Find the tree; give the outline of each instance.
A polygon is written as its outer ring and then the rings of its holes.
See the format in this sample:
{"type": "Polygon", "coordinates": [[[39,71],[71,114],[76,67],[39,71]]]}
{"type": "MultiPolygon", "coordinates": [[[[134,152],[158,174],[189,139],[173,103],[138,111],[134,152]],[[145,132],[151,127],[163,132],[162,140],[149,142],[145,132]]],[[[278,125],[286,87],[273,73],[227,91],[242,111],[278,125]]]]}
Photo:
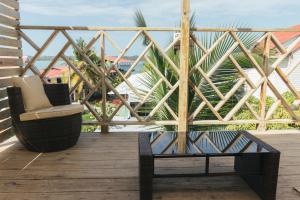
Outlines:
{"type": "MultiPolygon", "coordinates": [[[[78,68],[79,70],[89,82],[95,85],[100,81],[100,77],[90,64],[88,64],[78,50],[74,48],[73,53],[74,57],[73,62],[78,68]]],[[[100,59],[96,54],[96,52],[92,49],[86,50],[86,54],[90,59],[96,66],[100,67],[101,60],[100,59]]],[[[81,98],[88,92],[88,88],[86,84],[82,81],[80,85],[77,87],[76,94],[76,98],[77,100],[81,98]]],[[[83,38],[76,39],[76,43],[81,50],[85,51],[87,45],[84,40],[83,38]]],[[[80,79],[80,77],[74,72],[71,76],[71,82],[74,86],[80,79]]]]}
{"type": "MultiPolygon", "coordinates": [[[[84,76],[92,85],[96,86],[97,84],[101,79],[99,75],[92,66],[88,63],[86,61],[77,49],[74,48],[73,52],[74,58],[73,62],[78,68],[84,76]]],[[[97,55],[96,51],[94,49],[90,49],[85,52],[85,53],[94,64],[98,67],[104,67],[102,66],[101,65],[101,60],[97,55]]],[[[79,99],[87,93],[89,89],[87,85],[83,82],[82,82],[77,89],[77,99],[79,99]]],[[[111,81],[113,86],[117,86],[121,81],[118,75],[113,75],[109,74],[107,78],[111,81]]],[[[83,51],[85,51],[87,45],[83,38],[80,38],[76,40],[77,46],[83,51]]],[[[80,77],[75,73],[74,72],[71,76],[71,82],[74,86],[80,79],[80,77]]],[[[95,93],[96,98],[101,98],[101,92],[102,92],[100,88],[98,88],[98,89],[95,93]]]]}

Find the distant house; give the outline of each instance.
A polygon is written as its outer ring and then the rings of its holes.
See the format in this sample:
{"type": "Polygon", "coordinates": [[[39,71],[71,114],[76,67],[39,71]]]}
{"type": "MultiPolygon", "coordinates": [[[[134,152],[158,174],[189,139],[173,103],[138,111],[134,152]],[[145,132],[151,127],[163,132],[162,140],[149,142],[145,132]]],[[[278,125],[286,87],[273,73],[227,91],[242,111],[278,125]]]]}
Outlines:
{"type": "MultiPolygon", "coordinates": [[[[132,90],[124,80],[121,84],[120,84],[115,88],[118,92],[120,94],[124,97],[126,98],[129,103],[137,103],[141,101],[141,100],[132,90]]],[[[139,74],[135,74],[131,75],[128,79],[128,82],[138,91],[146,91],[148,90],[142,82],[143,78],[145,77],[145,73],[137,73],[139,74]]],[[[107,94],[111,96],[109,97],[112,99],[117,99],[113,91],[112,91],[107,94]]]]}
{"type": "MultiPolygon", "coordinates": [[[[118,64],[118,68],[124,71],[128,71],[128,70],[133,63],[134,61],[122,58],[123,59],[120,59],[118,64]]],[[[118,57],[114,56],[106,56],[105,59],[106,61],[111,63],[111,64],[115,62],[118,57]]]]}
{"type": "MultiPolygon", "coordinates": [[[[125,81],[124,81],[115,88],[118,92],[119,94],[123,96],[132,107],[134,107],[143,100],[137,96],[135,92],[131,89],[125,81]]],[[[137,92],[141,93],[149,91],[148,90],[148,89],[142,82],[143,78],[144,80],[146,75],[145,73],[136,73],[138,74],[133,74],[128,78],[128,82],[135,88],[137,92]]],[[[117,95],[112,91],[111,90],[108,94],[109,98],[110,101],[115,104],[120,104],[121,102],[117,95]]],[[[147,103],[147,101],[144,106],[141,107],[139,114],[140,116],[147,115],[148,111],[146,111],[147,103]]],[[[128,113],[130,113],[129,110],[128,113]]]]}
{"type": "MultiPolygon", "coordinates": [[[[118,65],[119,66],[117,66],[120,71],[127,72],[132,65],[138,57],[134,56],[127,59],[123,58],[119,60],[118,65]]],[[[135,73],[141,73],[143,70],[144,65],[144,61],[142,59],[135,67],[132,72],[135,73]]],[[[116,56],[106,56],[106,62],[110,62],[112,64],[116,61],[118,57],[116,56]]]]}
{"type": "MultiPolygon", "coordinates": [[[[289,68],[294,67],[292,66],[297,66],[293,72],[288,76],[292,84],[300,91],[300,43],[298,43],[291,53],[283,62],[279,65],[284,73],[287,74],[289,68]]],[[[274,32],[273,34],[283,46],[287,47],[300,36],[300,32],[274,32]]],[[[279,76],[274,72],[269,78],[276,87],[279,92],[283,93],[289,90],[288,89],[279,76]]],[[[246,71],[251,80],[252,80],[256,82],[258,81],[260,77],[256,69],[250,69],[246,71]]],[[[289,27],[288,29],[300,30],[300,25],[295,25],[297,26],[289,27]]],[[[281,54],[279,53],[275,53],[272,58],[277,59],[281,54]]],[[[275,95],[269,90],[268,89],[267,94],[267,95],[271,96],[275,95]]],[[[271,45],[271,49],[276,49],[274,44],[272,42],[271,45]]],[[[255,96],[259,96],[259,91],[255,92],[255,96]]]]}
{"type": "Polygon", "coordinates": [[[58,67],[52,67],[46,75],[46,79],[51,83],[65,83],[69,82],[69,78],[70,74],[69,71],[69,67],[65,66],[62,66],[58,67]]]}

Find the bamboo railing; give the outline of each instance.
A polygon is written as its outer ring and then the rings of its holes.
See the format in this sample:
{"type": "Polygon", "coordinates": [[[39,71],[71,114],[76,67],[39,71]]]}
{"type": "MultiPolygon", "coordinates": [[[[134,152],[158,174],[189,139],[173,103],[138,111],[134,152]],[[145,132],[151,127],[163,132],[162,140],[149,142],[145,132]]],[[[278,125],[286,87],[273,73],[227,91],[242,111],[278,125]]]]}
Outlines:
{"type": "MultiPolygon", "coordinates": [[[[300,63],[291,66],[284,72],[281,67],[281,63],[286,59],[300,42],[300,37],[296,37],[294,41],[287,46],[281,43],[273,32],[300,32],[300,30],[278,29],[217,28],[190,28],[188,23],[189,13],[188,1],[183,2],[182,28],[172,27],[115,27],[83,26],[44,26],[20,25],[16,22],[12,22],[17,28],[15,35],[31,46],[36,52],[30,60],[21,70],[21,76],[25,76],[29,71],[39,76],[47,84],[46,75],[60,58],[79,76],[79,81],[70,88],[70,96],[74,93],[81,83],[85,84],[89,92],[80,102],[97,119],[92,121],[84,121],[84,125],[101,125],[102,132],[109,132],[108,127],[118,125],[167,125],[178,126],[179,132],[185,132],[189,126],[256,124],[260,130],[264,130],[269,123],[294,123],[299,122],[300,118],[277,88],[269,77],[275,74],[279,77],[296,99],[300,100],[300,94],[288,77],[293,73],[300,63]],[[144,61],[157,75],[159,79],[157,83],[146,95],[142,95],[140,91],[129,80],[131,73],[137,66],[140,61],[144,61]],[[212,80],[213,73],[220,68],[224,62],[230,60],[239,74],[239,78],[227,94],[223,94],[212,80]],[[134,46],[141,36],[146,37],[149,43],[125,73],[121,72],[118,67],[121,60],[134,46]],[[263,64],[258,64],[251,52],[253,48],[246,48],[238,34],[247,33],[260,33],[261,37],[257,40],[257,44],[262,44],[263,56],[263,64]],[[65,53],[70,49],[74,49],[78,51],[85,62],[90,65],[100,78],[98,83],[92,83],[80,69],[65,53]],[[139,98],[139,103],[134,106],[130,105],[125,97],[117,91],[107,76],[113,69],[131,91],[139,98]],[[45,70],[41,73],[35,66],[37,61],[57,39],[58,36],[63,37],[66,41],[45,70]],[[217,46],[228,36],[234,41],[232,45],[211,68],[208,72],[202,70],[201,66],[217,46]],[[172,84],[158,68],[157,63],[153,63],[149,57],[148,53],[151,47],[155,47],[174,72],[178,79],[172,84]],[[138,110],[146,103],[161,84],[165,84],[167,88],[166,95],[151,110],[147,116],[140,116],[138,110]],[[220,99],[215,105],[207,99],[199,87],[191,81],[191,74],[200,74],[220,99]],[[257,81],[252,80],[247,74],[243,66],[237,61],[233,55],[237,50],[245,56],[257,72],[259,77],[257,81]],[[220,110],[241,87],[249,88],[244,95],[234,107],[224,116],[220,115],[220,110]],[[71,33],[80,31],[93,32],[94,36],[88,41],[86,49],[82,50],[76,43],[71,33]],[[154,37],[152,32],[159,33],[165,32],[172,33],[180,33],[179,37],[170,42],[164,49],[154,37]],[[121,48],[111,35],[116,32],[121,33],[130,32],[135,33],[125,48],[121,48]],[[196,65],[189,69],[189,45],[197,46],[203,52],[196,65]],[[206,46],[195,35],[199,33],[220,33],[219,38],[210,46],[206,46]],[[106,111],[108,103],[106,92],[111,90],[121,102],[110,115],[106,111]],[[88,100],[96,90],[102,90],[101,107],[103,114],[99,114],[88,100]],[[188,112],[187,106],[188,102],[187,88],[192,88],[200,102],[195,110],[188,112]],[[49,36],[42,45],[34,42],[36,38],[31,38],[26,31],[51,31],[49,36]],[[108,44],[120,54],[110,67],[105,66],[105,60],[108,44]],[[135,120],[116,121],[114,118],[123,105],[128,109],[135,120]],[[181,40],[180,59],[180,64],[176,64],[170,57],[167,52],[177,45],[181,40]],[[100,66],[95,64],[87,54],[89,49],[94,48],[97,43],[99,47],[100,66]],[[253,119],[237,120],[233,118],[241,108],[246,108],[253,114],[253,119]],[[154,115],[162,108],[167,109],[172,119],[157,121],[154,115]],[[273,114],[279,106],[283,107],[290,117],[283,119],[272,119],[273,114]],[[179,90],[178,107],[178,112],[171,108],[168,101],[170,96],[179,90]],[[249,99],[256,91],[260,91],[260,103],[258,112],[250,103],[249,99]],[[216,119],[200,120],[196,117],[205,111],[205,107],[209,109],[216,119]],[[266,103],[268,89],[276,96],[276,102],[268,109],[266,103]],[[270,51],[276,49],[278,57],[270,63],[270,51]]],[[[21,49],[21,44],[17,43],[18,55],[16,61],[20,65],[21,49]]],[[[5,88],[11,84],[6,79],[5,88]]],[[[7,31],[2,28],[0,31],[7,31]]],[[[180,141],[184,141],[184,136],[180,141]]]]}
{"type": "MultiPolygon", "coordinates": [[[[44,77],[59,58],[63,59],[73,70],[80,78],[79,82],[85,82],[90,91],[86,98],[81,101],[90,111],[98,121],[88,121],[83,123],[90,125],[101,125],[105,126],[122,125],[178,125],[179,117],[169,106],[167,100],[179,88],[180,80],[183,76],[179,76],[182,72],[179,65],[178,67],[166,53],[172,47],[181,39],[178,38],[170,43],[164,50],[151,35],[151,32],[177,32],[181,29],[175,28],[152,28],[124,27],[120,28],[106,27],[90,27],[34,26],[20,26],[19,32],[21,37],[37,51],[37,52],[23,69],[23,76],[29,70],[38,75],[45,81],[44,77]],[[146,96],[142,96],[138,90],[128,80],[130,76],[131,72],[142,59],[146,62],[157,72],[160,77],[158,85],[163,82],[170,87],[168,92],[146,117],[139,116],[138,109],[142,104],[146,103],[155,89],[151,90],[146,96]],[[121,103],[119,107],[109,116],[104,112],[102,117],[96,112],[87,100],[98,88],[111,91],[120,99],[121,103]],[[105,58],[105,37],[120,54],[113,64],[111,69],[96,66],[85,53],[100,39],[101,46],[101,57],[105,58]],[[59,34],[63,35],[67,41],[65,44],[42,74],[34,68],[34,64],[55,38],[59,34]],[[94,85],[88,81],[84,74],[80,72],[77,66],[64,54],[67,49],[72,47],[79,51],[86,63],[91,65],[101,78],[99,84],[94,85]],[[149,44],[126,73],[122,73],[117,66],[120,61],[142,34],[149,40],[149,44]],[[112,85],[107,79],[107,73],[113,68],[127,85],[140,99],[140,104],[136,107],[132,107],[127,101],[112,85]],[[178,82],[172,85],[163,74],[158,71],[156,66],[149,58],[147,53],[152,46],[156,47],[164,58],[169,62],[170,66],[178,75],[178,82]],[[76,30],[87,31],[96,31],[94,37],[88,42],[87,49],[83,51],[79,48],[74,40],[68,33],[76,30]],[[31,39],[25,34],[25,30],[50,30],[53,32],[46,41],[40,47],[31,39]],[[134,36],[125,48],[121,49],[113,39],[110,34],[111,31],[128,32],[135,32],[134,36]],[[135,121],[112,121],[113,117],[122,106],[125,106],[137,120],[135,121]],[[174,120],[158,121],[152,118],[160,107],[164,107],[170,112],[174,120]]],[[[275,37],[274,32],[300,32],[300,30],[274,29],[191,29],[192,32],[222,32],[222,34],[216,42],[209,48],[205,48],[201,41],[191,35],[190,39],[205,52],[198,62],[188,73],[200,73],[219,96],[221,100],[214,106],[208,101],[198,87],[188,80],[189,87],[192,87],[199,98],[203,101],[193,113],[188,113],[188,118],[187,123],[190,125],[214,125],[237,124],[251,123],[255,124],[268,123],[293,123],[298,122],[300,118],[291,107],[269,78],[272,74],[276,73],[280,77],[287,87],[297,99],[300,99],[299,91],[296,88],[289,80],[290,75],[299,65],[290,66],[286,75],[280,67],[281,62],[292,53],[295,46],[299,44],[300,38],[295,39],[290,45],[286,47],[275,37]],[[232,89],[226,94],[222,94],[210,78],[213,74],[222,64],[225,60],[229,60],[233,63],[240,75],[240,78],[232,89]],[[260,66],[238,36],[238,32],[262,32],[262,35],[257,43],[267,43],[264,47],[264,66],[260,66]],[[211,69],[209,72],[205,73],[200,67],[205,60],[214,49],[226,37],[230,37],[235,41],[232,46],[211,69]],[[237,62],[232,54],[236,49],[240,49],[251,63],[258,73],[260,78],[256,83],[248,77],[242,66],[237,62]],[[219,111],[222,107],[235,93],[240,87],[246,85],[250,88],[230,112],[224,117],[220,115],[219,111]],[[255,118],[250,120],[233,120],[233,116],[245,105],[251,112],[255,118]],[[260,111],[256,112],[251,106],[248,100],[257,90],[261,90],[260,111]],[[217,120],[196,120],[196,116],[203,111],[206,105],[215,116],[217,120]],[[281,104],[291,117],[288,119],[271,119],[272,115],[281,104]],[[277,100],[268,111],[265,106],[267,87],[273,92],[277,100]],[[271,40],[275,47],[281,55],[269,66],[270,42],[271,40]]],[[[182,103],[183,99],[179,98],[179,105],[187,106],[182,103]]],[[[104,99],[102,107],[105,111],[106,103],[104,99]]],[[[71,91],[76,90],[71,87],[71,91]]]]}

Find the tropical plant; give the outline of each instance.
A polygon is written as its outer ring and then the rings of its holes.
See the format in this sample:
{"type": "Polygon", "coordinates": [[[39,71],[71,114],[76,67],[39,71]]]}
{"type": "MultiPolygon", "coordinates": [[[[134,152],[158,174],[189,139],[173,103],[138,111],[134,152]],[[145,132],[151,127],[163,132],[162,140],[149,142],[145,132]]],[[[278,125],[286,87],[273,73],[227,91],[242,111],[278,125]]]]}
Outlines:
{"type": "MultiPolygon", "coordinates": [[[[214,73],[210,77],[213,83],[223,95],[227,94],[239,80],[240,75],[233,63],[227,58],[214,73]]],[[[147,54],[151,61],[173,86],[178,80],[178,75],[172,68],[169,63],[155,46],[152,46],[147,54]]],[[[224,55],[231,48],[235,41],[231,36],[227,35],[207,57],[205,61],[199,66],[205,73],[209,72],[212,68],[224,55]]],[[[220,100],[220,98],[201,74],[196,72],[197,73],[192,73],[190,77],[191,82],[200,90],[207,99],[214,107],[220,100]]],[[[245,91],[245,87],[241,86],[235,93],[223,106],[219,111],[220,115],[224,117],[236,104],[243,95],[245,91]]],[[[192,32],[193,36],[199,40],[203,44],[206,49],[208,49],[220,38],[223,33],[219,32],[215,33],[202,33],[198,35],[192,32]]],[[[143,78],[142,83],[150,90],[157,83],[160,78],[156,72],[150,67],[149,63],[145,63],[145,78],[143,78]]],[[[205,53],[194,43],[190,48],[189,66],[190,70],[196,65],[205,53]]],[[[192,87],[189,87],[188,96],[188,109],[189,113],[193,113],[201,103],[202,101],[195,92],[192,87]]],[[[149,99],[149,103],[154,106],[166,95],[169,89],[166,83],[162,83],[149,99]]],[[[246,33],[236,33],[246,48],[252,47],[260,36],[257,34],[244,32],[246,33]]],[[[240,65],[242,68],[251,68],[252,66],[250,62],[244,54],[237,48],[233,51],[232,55],[240,65]]],[[[212,120],[217,119],[208,107],[205,107],[196,117],[197,120],[212,120]]],[[[178,114],[178,95],[179,91],[177,90],[169,97],[167,102],[174,112],[178,114]]],[[[174,118],[164,106],[163,108],[159,109],[154,117],[160,120],[169,120],[174,118]]],[[[135,22],[137,27],[147,27],[146,21],[141,11],[137,11],[135,14],[135,22]]],[[[166,53],[178,67],[180,63],[179,53],[177,53],[176,49],[171,49],[166,53]]],[[[195,15],[193,14],[190,20],[191,28],[195,27],[195,15]]],[[[258,55],[253,55],[260,65],[262,62],[262,57],[258,55]]],[[[144,46],[150,43],[144,34],[143,39],[144,46]]],[[[167,129],[174,129],[174,127],[164,127],[167,129]]],[[[197,127],[198,131],[201,127],[197,127]]]]}
{"type": "MultiPolygon", "coordinates": [[[[271,130],[292,129],[299,128],[299,123],[292,124],[282,123],[274,123],[272,124],[267,124],[267,130],[271,130]]],[[[275,111],[273,114],[271,118],[274,119],[291,119],[290,115],[281,104],[275,111]]],[[[234,120],[248,120],[253,119],[253,115],[250,111],[246,109],[242,109],[234,116],[234,120]]],[[[256,130],[256,124],[241,124],[237,125],[228,125],[225,129],[232,130],[256,130]]],[[[259,99],[253,96],[249,99],[249,103],[257,113],[259,110],[259,99]]],[[[291,92],[287,91],[289,92],[284,92],[282,95],[286,101],[290,104],[292,104],[296,99],[294,95],[291,92]]],[[[269,96],[267,96],[266,105],[268,111],[275,102],[276,98],[269,96]]],[[[300,110],[296,110],[295,112],[298,116],[300,114],[300,110]]]]}
{"type": "MultiPolygon", "coordinates": [[[[74,63],[85,77],[89,81],[95,85],[100,81],[100,77],[97,74],[92,66],[86,62],[86,61],[77,49],[74,48],[73,53],[74,57],[73,61],[74,63]]],[[[96,53],[93,49],[89,49],[86,53],[86,54],[95,65],[100,66],[100,62],[101,62],[100,58],[98,57],[96,53]]],[[[84,82],[80,82],[82,83],[77,87],[76,95],[77,97],[76,101],[77,100],[81,97],[83,93],[87,92],[87,87],[84,82]]],[[[85,51],[87,45],[82,37],[76,40],[76,42],[77,46],[83,51],[85,51]]],[[[80,77],[74,71],[71,76],[71,84],[74,85],[80,80],[80,77]]]]}
{"type": "MultiPolygon", "coordinates": [[[[74,58],[73,62],[78,68],[88,81],[94,85],[98,85],[97,84],[101,79],[101,78],[92,66],[88,63],[86,61],[77,49],[74,48],[73,52],[74,58]]],[[[101,64],[101,60],[97,55],[96,51],[94,49],[90,49],[86,51],[86,47],[87,45],[83,38],[80,38],[76,40],[76,42],[77,46],[83,51],[96,66],[100,68],[101,64]]],[[[89,88],[86,86],[84,82],[81,82],[81,83],[77,89],[77,99],[81,98],[82,94],[88,92],[89,88]]],[[[120,77],[116,75],[108,75],[107,79],[111,80],[113,86],[117,86],[121,81],[120,77]]],[[[71,82],[74,86],[80,79],[80,77],[75,73],[74,72],[71,76],[71,82]]],[[[99,90],[95,92],[96,96],[100,97],[102,92],[101,89],[97,89],[99,90]]]]}

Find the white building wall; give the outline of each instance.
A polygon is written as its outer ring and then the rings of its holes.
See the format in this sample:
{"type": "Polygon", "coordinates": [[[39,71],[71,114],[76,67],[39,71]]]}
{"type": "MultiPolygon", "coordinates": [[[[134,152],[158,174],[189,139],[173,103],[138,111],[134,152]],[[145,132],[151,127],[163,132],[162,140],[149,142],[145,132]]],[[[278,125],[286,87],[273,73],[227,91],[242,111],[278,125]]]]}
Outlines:
{"type": "MultiPolygon", "coordinates": [[[[297,64],[299,65],[295,68],[295,69],[288,77],[292,84],[300,91],[300,50],[299,50],[295,52],[291,56],[284,60],[280,65],[282,67],[282,71],[286,74],[287,74],[289,68],[297,64]]],[[[270,75],[269,79],[276,87],[279,92],[283,93],[289,90],[286,85],[277,74],[278,73],[274,72],[270,75]]],[[[255,83],[256,83],[260,80],[261,76],[259,74],[256,69],[247,69],[246,72],[251,80],[255,83]]],[[[270,96],[275,97],[275,96],[269,88],[267,91],[267,95],[270,96]]],[[[255,97],[259,97],[260,93],[260,89],[258,89],[254,94],[255,97]]]]}

